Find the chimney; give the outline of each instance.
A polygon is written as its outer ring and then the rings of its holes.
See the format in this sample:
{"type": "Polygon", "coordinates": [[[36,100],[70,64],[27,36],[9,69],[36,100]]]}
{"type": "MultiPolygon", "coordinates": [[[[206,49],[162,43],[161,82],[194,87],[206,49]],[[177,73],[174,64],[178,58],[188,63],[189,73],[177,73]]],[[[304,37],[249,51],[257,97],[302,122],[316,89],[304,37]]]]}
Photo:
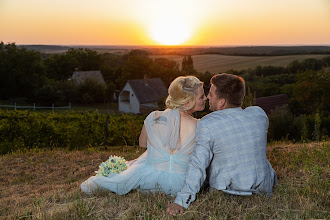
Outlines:
{"type": "Polygon", "coordinates": [[[148,80],[147,74],[144,74],[144,82],[145,86],[148,86],[147,80],[148,80]]]}

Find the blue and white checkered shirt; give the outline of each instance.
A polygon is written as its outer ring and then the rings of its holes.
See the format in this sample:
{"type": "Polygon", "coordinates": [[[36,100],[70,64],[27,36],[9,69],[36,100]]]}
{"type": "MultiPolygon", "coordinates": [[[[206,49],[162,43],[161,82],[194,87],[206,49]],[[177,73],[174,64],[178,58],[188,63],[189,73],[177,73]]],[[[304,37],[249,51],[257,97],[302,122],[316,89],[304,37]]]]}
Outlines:
{"type": "Polygon", "coordinates": [[[184,186],[175,199],[176,203],[186,208],[193,202],[203,183],[207,177],[211,188],[217,189],[227,193],[238,195],[251,195],[255,192],[262,192],[271,195],[273,185],[278,183],[275,172],[267,159],[266,154],[268,122],[268,118],[264,111],[258,107],[249,107],[245,109],[239,108],[230,108],[213,112],[204,117],[197,123],[196,140],[196,147],[192,154],[188,167],[184,186]],[[208,175],[205,171],[208,170],[208,175]]]}

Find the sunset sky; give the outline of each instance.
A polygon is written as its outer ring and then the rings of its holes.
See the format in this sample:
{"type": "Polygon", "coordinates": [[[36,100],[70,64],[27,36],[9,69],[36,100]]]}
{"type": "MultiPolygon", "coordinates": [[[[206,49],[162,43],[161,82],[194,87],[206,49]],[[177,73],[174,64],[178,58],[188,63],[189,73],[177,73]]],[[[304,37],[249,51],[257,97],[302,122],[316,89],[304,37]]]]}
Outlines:
{"type": "Polygon", "coordinates": [[[330,0],[164,0],[30,0],[0,0],[0,41],[5,43],[28,44],[86,45],[215,45],[220,46],[243,45],[330,45],[330,0]]]}

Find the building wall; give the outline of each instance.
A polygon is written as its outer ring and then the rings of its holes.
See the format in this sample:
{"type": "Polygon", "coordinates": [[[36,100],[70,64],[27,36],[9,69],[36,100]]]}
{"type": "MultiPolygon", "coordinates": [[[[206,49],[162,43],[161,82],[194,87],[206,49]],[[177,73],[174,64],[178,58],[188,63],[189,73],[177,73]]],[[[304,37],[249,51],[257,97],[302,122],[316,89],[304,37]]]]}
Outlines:
{"type": "Polygon", "coordinates": [[[132,89],[129,84],[130,83],[126,83],[126,84],[119,96],[118,100],[119,106],[119,111],[127,113],[132,113],[139,114],[140,112],[140,104],[132,89]],[[129,91],[129,102],[126,102],[122,101],[122,97],[121,96],[123,92],[124,91],[129,91]]]}

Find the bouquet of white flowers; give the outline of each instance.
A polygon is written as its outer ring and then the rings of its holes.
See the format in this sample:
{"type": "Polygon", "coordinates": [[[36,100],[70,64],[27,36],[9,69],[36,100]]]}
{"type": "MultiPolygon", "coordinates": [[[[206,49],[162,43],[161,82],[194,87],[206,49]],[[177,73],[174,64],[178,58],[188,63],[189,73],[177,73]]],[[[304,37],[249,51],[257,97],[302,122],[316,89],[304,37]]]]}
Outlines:
{"type": "Polygon", "coordinates": [[[107,161],[106,162],[102,162],[99,166],[99,170],[98,171],[94,171],[96,172],[96,176],[108,176],[113,173],[120,173],[128,168],[128,166],[129,166],[127,162],[123,157],[113,156],[111,155],[107,161]]]}

